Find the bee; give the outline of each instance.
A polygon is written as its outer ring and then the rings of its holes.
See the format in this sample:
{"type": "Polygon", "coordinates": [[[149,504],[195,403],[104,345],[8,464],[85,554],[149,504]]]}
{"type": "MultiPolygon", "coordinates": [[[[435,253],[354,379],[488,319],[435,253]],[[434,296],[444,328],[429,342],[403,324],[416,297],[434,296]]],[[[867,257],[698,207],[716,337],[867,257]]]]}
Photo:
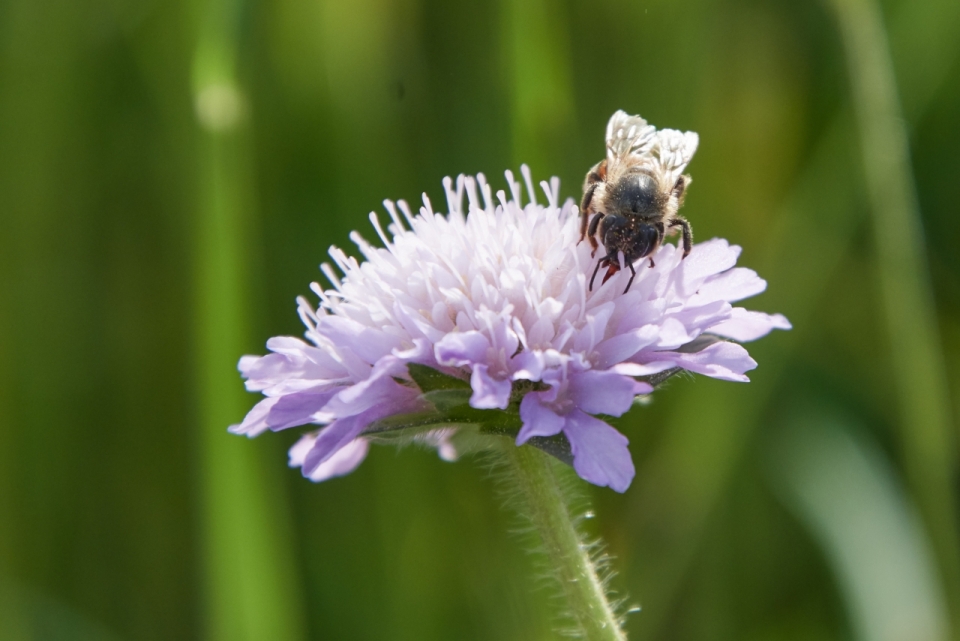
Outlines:
{"type": "Polygon", "coordinates": [[[628,292],[636,275],[633,263],[649,256],[649,268],[656,266],[652,256],[667,235],[681,230],[684,259],[689,254],[692,244],[692,231],[689,222],[678,213],[692,178],[682,173],[698,147],[697,133],[665,129],[659,131],[640,116],[631,116],[620,110],[611,117],[606,130],[606,157],[589,170],[585,178],[584,193],[580,208],[580,242],[588,238],[595,257],[599,240],[607,253],[598,262],[590,281],[590,291],[600,267],[608,268],[601,285],[621,269],[619,254],[632,273],[624,292],[628,292]]]}

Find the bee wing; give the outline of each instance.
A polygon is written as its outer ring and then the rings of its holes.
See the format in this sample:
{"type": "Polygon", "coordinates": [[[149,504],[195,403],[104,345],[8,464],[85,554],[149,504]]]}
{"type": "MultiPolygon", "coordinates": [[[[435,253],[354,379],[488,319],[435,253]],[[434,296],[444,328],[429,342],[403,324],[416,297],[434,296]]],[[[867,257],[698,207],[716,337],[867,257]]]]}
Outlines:
{"type": "Polygon", "coordinates": [[[609,161],[615,161],[625,158],[630,155],[644,156],[648,155],[656,141],[656,128],[648,124],[646,120],[639,116],[631,116],[619,109],[611,118],[608,123],[606,134],[607,153],[609,161]]]}
{"type": "Polygon", "coordinates": [[[619,109],[611,118],[607,126],[606,139],[608,160],[614,164],[632,156],[634,162],[638,161],[649,166],[669,187],[674,184],[691,160],[698,146],[698,135],[693,132],[682,132],[668,128],[659,131],[640,116],[632,116],[619,109]]]}
{"type": "Polygon", "coordinates": [[[683,132],[672,129],[664,129],[656,133],[656,143],[651,151],[658,161],[659,169],[667,184],[674,185],[691,160],[698,146],[699,138],[695,132],[683,132]]]}

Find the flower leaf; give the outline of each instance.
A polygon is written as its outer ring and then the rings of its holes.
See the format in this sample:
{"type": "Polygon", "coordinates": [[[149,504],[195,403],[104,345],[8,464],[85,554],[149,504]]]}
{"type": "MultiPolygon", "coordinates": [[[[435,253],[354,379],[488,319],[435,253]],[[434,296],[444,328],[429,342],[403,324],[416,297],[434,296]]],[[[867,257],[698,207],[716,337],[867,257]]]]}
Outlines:
{"type": "Polygon", "coordinates": [[[712,334],[708,334],[704,333],[695,338],[691,341],[673,350],[680,353],[697,353],[718,342],[725,342],[723,338],[712,334]]]}
{"type": "Polygon", "coordinates": [[[411,377],[418,386],[422,392],[427,393],[439,390],[456,390],[463,389],[470,390],[470,383],[459,378],[449,375],[430,367],[415,363],[408,363],[407,368],[411,377]]]}
{"type": "Polygon", "coordinates": [[[371,423],[364,431],[364,435],[380,434],[402,430],[420,431],[439,428],[455,423],[446,414],[433,411],[421,412],[393,415],[371,423]]]}
{"type": "Polygon", "coordinates": [[[469,402],[472,392],[469,387],[466,389],[438,389],[422,394],[421,398],[431,403],[439,412],[444,413],[462,407],[469,407],[469,402]]]}
{"type": "Polygon", "coordinates": [[[673,376],[683,371],[683,369],[679,367],[674,367],[661,372],[647,376],[639,377],[638,380],[648,383],[655,388],[657,387],[673,376]]]}

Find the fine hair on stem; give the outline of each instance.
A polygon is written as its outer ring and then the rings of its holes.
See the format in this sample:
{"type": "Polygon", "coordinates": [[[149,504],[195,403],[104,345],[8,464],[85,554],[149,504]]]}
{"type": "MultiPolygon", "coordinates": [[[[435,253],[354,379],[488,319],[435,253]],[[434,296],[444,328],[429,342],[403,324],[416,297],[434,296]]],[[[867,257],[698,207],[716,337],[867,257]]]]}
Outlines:
{"type": "Polygon", "coordinates": [[[512,531],[522,539],[537,567],[538,583],[549,590],[556,604],[557,632],[565,637],[594,640],[624,640],[624,599],[616,596],[609,586],[614,574],[602,540],[585,532],[584,523],[594,516],[581,482],[572,471],[548,455],[530,446],[517,447],[512,443],[505,443],[503,447],[488,457],[490,469],[505,507],[517,516],[518,524],[512,531]]]}

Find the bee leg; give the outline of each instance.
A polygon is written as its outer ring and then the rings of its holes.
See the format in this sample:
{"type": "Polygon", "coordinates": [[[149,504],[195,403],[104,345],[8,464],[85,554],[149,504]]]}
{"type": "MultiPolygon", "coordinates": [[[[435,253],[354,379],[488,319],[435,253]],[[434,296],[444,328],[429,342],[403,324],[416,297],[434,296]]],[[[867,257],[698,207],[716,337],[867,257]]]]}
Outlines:
{"type": "Polygon", "coordinates": [[[649,260],[649,268],[651,268],[651,269],[655,267],[655,263],[652,257],[650,257],[649,260]]]}
{"type": "Polygon", "coordinates": [[[594,193],[596,189],[597,183],[593,183],[586,191],[580,205],[580,215],[581,219],[580,224],[580,231],[581,235],[578,244],[584,240],[588,233],[587,230],[589,214],[589,208],[591,204],[594,193]]]}
{"type": "Polygon", "coordinates": [[[598,248],[598,244],[596,240],[596,236],[600,221],[604,218],[604,214],[601,212],[597,212],[591,221],[587,233],[592,249],[591,258],[594,256],[598,248]]]}
{"type": "Polygon", "coordinates": [[[692,248],[692,231],[689,222],[684,218],[682,216],[676,215],[674,221],[669,225],[672,227],[681,227],[682,234],[683,254],[684,259],[689,254],[692,248]]]}
{"type": "Polygon", "coordinates": [[[589,286],[589,291],[592,291],[593,285],[597,274],[599,270],[605,259],[600,259],[597,263],[596,267],[591,278],[589,286]]]}
{"type": "MultiPolygon", "coordinates": [[[[634,268],[633,264],[628,262],[627,264],[629,267],[631,272],[631,276],[627,284],[623,294],[626,294],[629,290],[635,277],[636,277],[636,272],[634,268]]],[[[652,264],[652,258],[651,261],[652,264]]]]}

